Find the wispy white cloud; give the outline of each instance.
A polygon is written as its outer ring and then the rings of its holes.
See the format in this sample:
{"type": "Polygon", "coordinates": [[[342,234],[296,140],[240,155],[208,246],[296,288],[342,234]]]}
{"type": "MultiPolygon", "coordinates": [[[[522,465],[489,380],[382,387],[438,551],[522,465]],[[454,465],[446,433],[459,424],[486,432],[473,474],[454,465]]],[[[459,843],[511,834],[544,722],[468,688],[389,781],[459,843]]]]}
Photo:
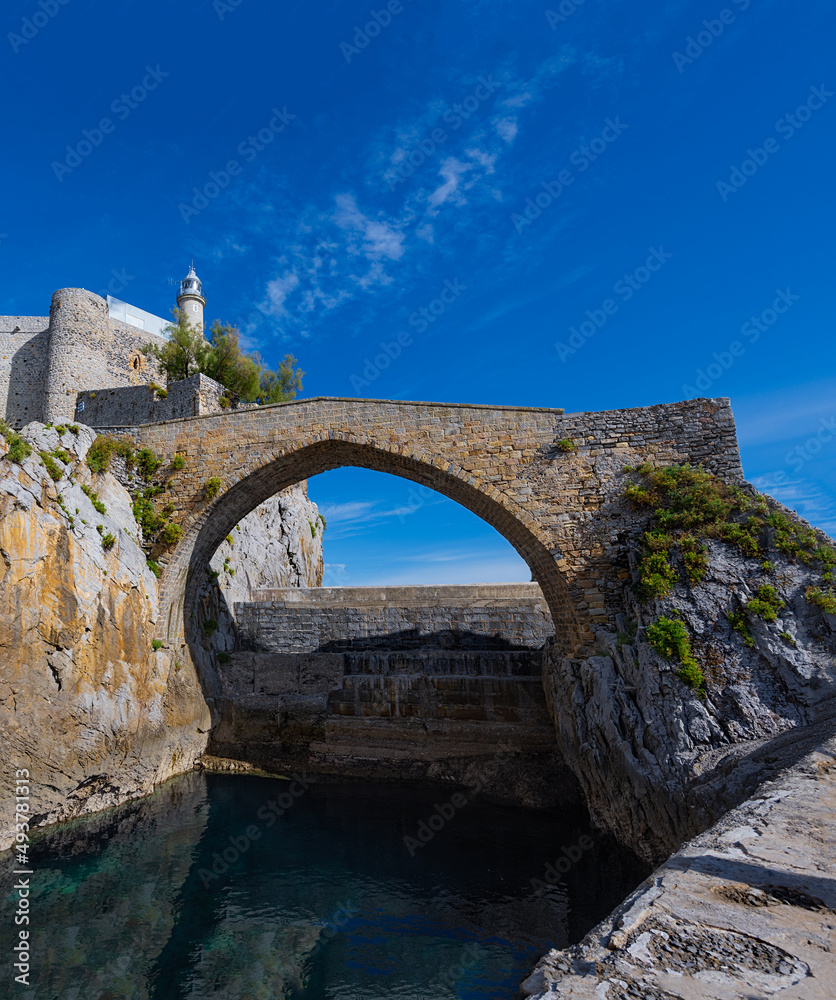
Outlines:
{"type": "Polygon", "coordinates": [[[422,498],[417,502],[394,506],[385,506],[375,500],[361,500],[335,504],[323,504],[320,508],[328,526],[328,537],[337,537],[344,538],[372,531],[375,526],[395,518],[402,521],[422,508],[448,502],[447,498],[440,495],[431,499],[422,498]]]}

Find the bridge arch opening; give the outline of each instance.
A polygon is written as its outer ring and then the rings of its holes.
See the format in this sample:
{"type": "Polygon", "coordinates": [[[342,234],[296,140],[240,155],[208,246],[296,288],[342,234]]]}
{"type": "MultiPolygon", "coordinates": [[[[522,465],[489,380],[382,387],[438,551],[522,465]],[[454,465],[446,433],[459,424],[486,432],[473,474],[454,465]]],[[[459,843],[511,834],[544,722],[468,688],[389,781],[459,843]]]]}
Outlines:
{"type": "Polygon", "coordinates": [[[391,451],[368,443],[329,438],[277,455],[224,490],[208,505],[190,516],[184,523],[184,534],[163,577],[162,607],[166,616],[162,631],[169,643],[193,639],[192,610],[209,561],[224,538],[245,517],[272,496],[293,485],[327,471],[348,466],[393,474],[446,496],[481,518],[507,540],[529,567],[533,578],[539,585],[551,612],[558,646],[574,649],[581,647],[585,638],[578,620],[569,586],[561,573],[534,517],[503,494],[477,480],[464,470],[440,460],[424,461],[402,453],[399,447],[391,451]]]}

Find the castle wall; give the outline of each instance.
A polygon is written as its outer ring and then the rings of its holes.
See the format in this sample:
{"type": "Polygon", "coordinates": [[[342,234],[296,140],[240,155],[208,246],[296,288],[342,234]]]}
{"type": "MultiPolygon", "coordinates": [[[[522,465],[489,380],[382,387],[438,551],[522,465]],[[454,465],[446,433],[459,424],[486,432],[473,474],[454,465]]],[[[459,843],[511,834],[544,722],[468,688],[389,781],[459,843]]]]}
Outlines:
{"type": "Polygon", "coordinates": [[[18,429],[30,421],[42,419],[48,356],[48,337],[49,317],[28,317],[6,316],[0,318],[0,417],[18,429]]]}
{"type": "Polygon", "coordinates": [[[540,587],[536,583],[469,586],[328,588],[270,590],[256,593],[254,602],[235,603],[241,648],[263,652],[290,653],[360,649],[406,650],[426,647],[492,649],[524,648],[538,650],[554,633],[554,626],[540,587]]]}
{"type": "Polygon", "coordinates": [[[142,385],[108,389],[95,389],[79,393],[74,417],[76,421],[101,430],[105,428],[132,426],[184,418],[222,411],[218,401],[227,391],[222,385],[201,373],[168,385],[166,398],[161,398],[147,383],[142,385]]]}
{"type": "Polygon", "coordinates": [[[155,381],[164,381],[157,362],[140,354],[140,347],[149,342],[164,343],[163,339],[116,320],[109,319],[106,299],[82,289],[62,289],[53,293],[49,329],[49,341],[43,418],[48,421],[66,421],[74,418],[77,394],[85,390],[124,387],[155,381]]]}

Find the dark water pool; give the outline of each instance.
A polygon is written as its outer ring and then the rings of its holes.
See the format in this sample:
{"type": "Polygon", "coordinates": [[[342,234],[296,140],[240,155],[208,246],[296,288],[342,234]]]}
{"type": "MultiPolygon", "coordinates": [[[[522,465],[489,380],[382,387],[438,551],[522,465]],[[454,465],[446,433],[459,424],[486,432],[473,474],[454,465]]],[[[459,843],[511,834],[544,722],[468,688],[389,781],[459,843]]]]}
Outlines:
{"type": "MultiPolygon", "coordinates": [[[[512,998],[542,951],[578,940],[647,874],[632,855],[592,830],[584,813],[540,813],[472,801],[457,809],[453,790],[335,783],[300,784],[272,778],[194,773],[170,782],[150,798],[65,827],[33,841],[31,927],[33,934],[31,990],[14,983],[10,957],[5,959],[3,995],[48,1000],[198,1000],[321,1000],[512,998]]],[[[5,905],[0,937],[6,957],[14,944],[12,856],[7,853],[1,878],[5,905]]]]}

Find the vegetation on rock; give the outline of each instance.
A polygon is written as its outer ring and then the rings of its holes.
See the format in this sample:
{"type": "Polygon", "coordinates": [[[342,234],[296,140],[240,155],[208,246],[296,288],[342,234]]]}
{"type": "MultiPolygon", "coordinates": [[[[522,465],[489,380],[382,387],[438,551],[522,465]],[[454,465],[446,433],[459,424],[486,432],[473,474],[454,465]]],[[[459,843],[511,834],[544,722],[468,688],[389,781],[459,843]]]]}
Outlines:
{"type": "Polygon", "coordinates": [[[118,455],[124,459],[128,470],[132,469],[135,464],[135,456],[133,446],[129,439],[123,438],[117,438],[107,435],[100,435],[95,438],[86,455],[86,463],[93,473],[102,474],[108,471],[113,456],[118,455]]]}
{"type": "Polygon", "coordinates": [[[809,587],[806,592],[806,596],[807,602],[815,605],[827,614],[836,615],[836,592],[832,589],[825,591],[817,587],[809,587]]]}
{"type": "Polygon", "coordinates": [[[20,463],[32,453],[32,447],[22,436],[12,429],[8,423],[4,420],[0,420],[0,433],[6,440],[9,446],[5,457],[13,462],[20,463]]]}
{"type": "Polygon", "coordinates": [[[689,634],[683,623],[675,619],[661,617],[647,628],[647,640],[664,658],[677,660],[680,664],[676,675],[703,698],[706,680],[702,670],[692,652],[689,634]]]}
{"type": "Polygon", "coordinates": [[[764,572],[772,572],[772,563],[762,561],[770,545],[792,562],[799,560],[808,565],[820,563],[829,568],[836,565],[836,551],[830,546],[821,544],[815,531],[794,523],[781,511],[769,509],[766,497],[726,483],[703,468],[686,464],[657,467],[645,462],[636,468],[628,467],[624,471],[637,473],[643,481],[629,483],[624,494],[637,508],[652,508],[653,527],[644,534],[644,552],[639,566],[640,586],[644,599],[668,596],[680,575],[670,560],[672,551],[680,552],[688,582],[696,585],[704,579],[708,570],[708,558],[704,540],[714,538],[735,546],[745,557],[761,559],[764,572]]]}
{"type": "Polygon", "coordinates": [[[95,510],[102,515],[107,515],[107,510],[105,504],[100,500],[95,490],[86,485],[82,485],[81,488],[84,493],[90,500],[95,510]]]}

